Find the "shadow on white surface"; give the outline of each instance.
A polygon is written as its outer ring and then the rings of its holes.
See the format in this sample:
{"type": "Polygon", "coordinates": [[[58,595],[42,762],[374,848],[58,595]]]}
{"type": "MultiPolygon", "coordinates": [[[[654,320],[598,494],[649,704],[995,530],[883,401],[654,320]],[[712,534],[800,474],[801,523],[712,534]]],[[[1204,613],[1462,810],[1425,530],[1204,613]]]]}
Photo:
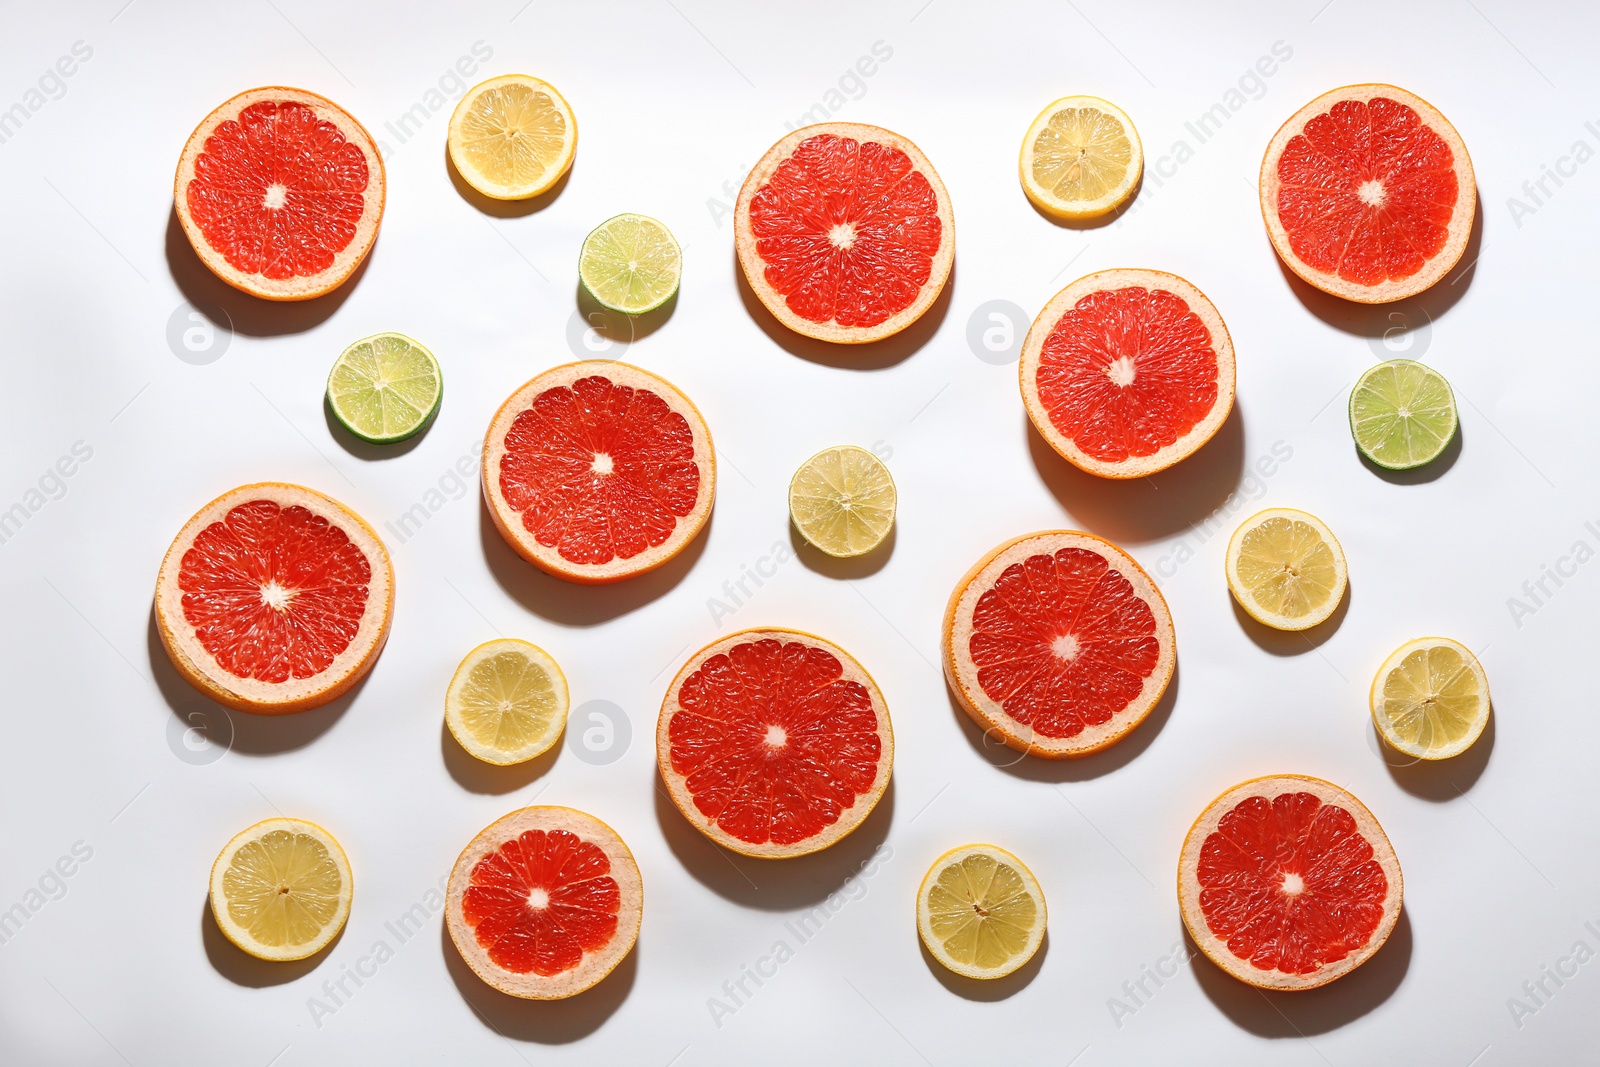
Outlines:
{"type": "Polygon", "coordinates": [[[570,167],[552,187],[539,195],[521,200],[501,200],[486,196],[468,184],[460,174],[449,154],[448,141],[441,146],[446,171],[453,186],[462,198],[483,214],[499,218],[512,218],[523,217],[542,210],[558,198],[567,185],[579,164],[576,157],[570,167]]]}
{"type": "Polygon", "coordinates": [[[1183,936],[1192,958],[1191,966],[1200,986],[1208,998],[1241,1029],[1265,1038],[1303,1038],[1332,1031],[1356,1021],[1386,1001],[1399,987],[1409,967],[1413,946],[1409,914],[1403,906],[1394,929],[1384,946],[1357,969],[1320,988],[1300,991],[1263,991],[1232,977],[1201,953],[1185,928],[1183,936]]]}
{"type": "MultiPolygon", "coordinates": [[[[628,345],[643,339],[662,327],[672,316],[677,306],[679,293],[675,291],[660,307],[640,315],[629,315],[604,308],[590,293],[580,278],[575,287],[575,306],[582,318],[598,336],[619,344],[628,345]]],[[[595,353],[595,358],[613,358],[599,353],[595,353]]],[[[626,362],[628,353],[624,351],[619,358],[626,362]]]]}
{"type": "Polygon", "coordinates": [[[969,1001],[984,1002],[995,1002],[1008,999],[1031,983],[1040,970],[1049,949],[1050,939],[1047,929],[1036,953],[1021,967],[1010,974],[997,979],[975,979],[965,977],[950,970],[933,957],[919,936],[918,942],[924,964],[946,990],[969,1001]]]}
{"type": "Polygon", "coordinates": [[[1305,630],[1295,631],[1279,630],[1259,622],[1247,613],[1224,585],[1221,594],[1226,596],[1240,627],[1257,646],[1275,656],[1288,657],[1315,650],[1329,639],[1339,628],[1348,613],[1355,587],[1355,580],[1347,578],[1346,591],[1331,615],[1326,620],[1305,630]]]}
{"type": "Polygon", "coordinates": [[[1463,426],[1458,422],[1456,433],[1440,455],[1425,465],[1408,470],[1390,470],[1378,466],[1361,453],[1359,448],[1352,444],[1352,449],[1366,469],[1386,482],[1397,485],[1415,485],[1435,481],[1451,469],[1459,457],[1463,447],[1463,426]]]}
{"type": "Polygon", "coordinates": [[[217,924],[208,897],[202,900],[201,930],[204,949],[208,960],[216,972],[236,985],[257,988],[279,985],[294,981],[313,972],[340,942],[348,924],[339,931],[329,943],[311,957],[295,961],[268,961],[251,956],[228,940],[217,924]]]}
{"type": "Polygon", "coordinates": [[[525,1000],[502,993],[483,982],[461,957],[445,924],[440,922],[441,949],[447,969],[459,993],[477,1017],[495,1033],[508,1040],[555,1044],[565,1044],[581,1040],[602,1026],[626,1000],[635,984],[640,947],[637,943],[611,973],[594,987],[565,1000],[551,1001],[525,1000]]]}
{"type": "Polygon", "coordinates": [[[857,874],[885,840],[893,818],[896,788],[892,775],[883,796],[868,817],[848,836],[817,853],[788,859],[761,859],[730,852],[710,840],[686,820],[656,777],[655,804],[657,821],[672,853],[692,876],[722,897],[743,906],[770,911],[786,911],[816,905],[842,886],[847,878],[857,874]]]}
{"type": "Polygon", "coordinates": [[[443,760],[452,778],[463,788],[475,794],[501,795],[522,789],[551,770],[565,745],[560,737],[549,750],[523,763],[505,766],[487,763],[476,758],[463,749],[449,729],[448,724],[441,722],[441,748],[443,760]]]}
{"type": "Polygon", "coordinates": [[[1443,760],[1420,760],[1395,750],[1384,742],[1375,725],[1368,720],[1370,738],[1373,745],[1381,754],[1391,778],[1408,793],[1419,798],[1436,802],[1447,802],[1459,799],[1475,785],[1489,762],[1495,742],[1496,718],[1491,705],[1491,712],[1482,734],[1472,746],[1458,756],[1443,760]]]}
{"type": "Polygon", "coordinates": [[[1085,231],[1101,229],[1117,221],[1133,207],[1142,191],[1144,173],[1143,168],[1132,192],[1120,206],[1105,214],[1097,217],[1080,219],[1058,218],[1043,210],[1029,198],[1027,202],[1040,218],[1062,229],[1085,231]]]}
{"type": "Polygon", "coordinates": [[[325,395],[322,408],[329,435],[350,455],[363,461],[380,461],[398,458],[409,453],[422,442],[443,409],[443,400],[421,429],[405,440],[384,444],[377,444],[359,438],[341,423],[335,415],[325,395]]]}
{"type": "Polygon", "coordinates": [[[810,570],[827,577],[842,580],[857,580],[875,574],[887,564],[892,555],[897,538],[900,523],[897,518],[882,542],[871,550],[857,557],[841,558],[828,555],[809,543],[791,523],[787,524],[791,547],[798,559],[810,570]]]}
{"type": "Polygon", "coordinates": [[[1035,428],[1025,412],[1020,415],[1030,454],[1042,481],[1079,528],[1111,540],[1120,545],[1153,541],[1181,532],[1216,512],[1238,488],[1244,469],[1243,417],[1238,402],[1211,440],[1192,455],[1171,468],[1148,477],[1123,480],[1103,478],[1083,471],[1057,453],[1035,428]]]}

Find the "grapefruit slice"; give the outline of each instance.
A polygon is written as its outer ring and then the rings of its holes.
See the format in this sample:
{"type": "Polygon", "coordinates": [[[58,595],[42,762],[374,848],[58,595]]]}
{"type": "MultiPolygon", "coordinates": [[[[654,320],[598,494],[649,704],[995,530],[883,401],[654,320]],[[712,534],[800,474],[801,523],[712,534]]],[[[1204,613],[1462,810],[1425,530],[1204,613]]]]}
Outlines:
{"type": "Polygon", "coordinates": [[[1012,853],[991,844],[973,844],[952,849],[937,859],[926,874],[917,894],[918,933],[929,953],[945,967],[968,978],[992,980],[1008,975],[1028,962],[1040,947],[1046,930],[1046,907],[1043,892],[1031,871],[1012,853]]]}
{"type": "Polygon", "coordinates": [[[385,169],[370,135],[351,115],[326,98],[304,90],[276,86],[248,90],[219,105],[191,134],[179,160],[175,181],[175,206],[182,228],[201,261],[229,285],[258,297],[283,301],[323,296],[345,281],[369,252],[376,237],[385,202],[385,169]]]}
{"type": "Polygon", "coordinates": [[[783,325],[803,335],[835,343],[866,343],[890,336],[913,324],[937,299],[952,270],[955,234],[950,202],[942,182],[922,152],[909,139],[877,126],[831,122],[804,127],[783,138],[762,157],[743,185],[735,210],[736,248],[742,270],[755,295],[783,325]]]}
{"type": "Polygon", "coordinates": [[[1344,86],[1321,95],[1294,114],[1273,137],[1263,159],[1260,180],[1261,209],[1271,241],[1285,264],[1304,281],[1327,293],[1360,303],[1379,303],[1406,299],[1432,286],[1457,264],[1468,242],[1476,205],[1475,174],[1464,143],[1450,122],[1428,102],[1405,90],[1385,83],[1344,86]]]}
{"type": "Polygon", "coordinates": [[[503,404],[491,423],[484,446],[483,483],[489,510],[500,533],[520,555],[554,576],[582,584],[608,583],[639,575],[665,564],[694,539],[709,517],[715,494],[715,455],[708,429],[695,405],[669,382],[636,367],[615,361],[587,361],[552,368],[526,383],[503,404]]]}
{"type": "Polygon", "coordinates": [[[1376,953],[1393,930],[1401,909],[1403,883],[1399,863],[1386,835],[1368,809],[1351,794],[1319,778],[1277,774],[1244,782],[1214,799],[1192,826],[1181,851],[1177,881],[1182,918],[1197,947],[1232,977],[1264,989],[1295,990],[1319,987],[1355,969],[1376,953]]]}
{"type": "Polygon", "coordinates": [[[863,667],[843,649],[812,634],[768,627],[737,632],[712,643],[690,657],[669,686],[658,722],[657,749],[659,769],[671,798],[690,823],[716,843],[745,855],[783,859],[817,851],[845,837],[865,820],[882,795],[890,777],[894,745],[888,710],[879,688],[863,667]]]}
{"type": "Polygon", "coordinates": [[[1235,359],[1228,331],[1215,307],[1199,290],[1180,277],[1151,269],[1112,269],[1082,277],[1058,293],[1037,316],[1025,340],[1019,370],[1023,400],[1033,425],[1057,453],[1087,472],[1109,478],[1141,477],[1166,469],[1195,452],[1216,433],[1232,409],[1235,390],[1235,359]]]}
{"type": "Polygon", "coordinates": [[[1129,733],[1145,718],[1165,691],[1176,663],[1172,620],[1164,598],[1139,565],[1114,544],[1089,534],[1072,531],[1046,531],[1014,538],[985,555],[955,586],[944,617],[942,655],[946,677],[960,704],[979,726],[1019,751],[1053,759],[1081,757],[1108,747],[1129,733]]]}
{"type": "Polygon", "coordinates": [[[352,875],[348,860],[338,841],[322,827],[308,821],[281,817],[264,820],[240,832],[222,849],[211,870],[209,901],[217,926],[229,940],[249,955],[272,961],[294,961],[312,956],[329,944],[347,922],[352,900],[352,875]]]}
{"type": "Polygon", "coordinates": [[[461,957],[482,980],[504,994],[531,1000],[561,1000],[593,987],[611,973],[635,945],[642,920],[643,888],[639,869],[628,847],[612,828],[593,816],[567,807],[535,806],[512,812],[481,831],[458,856],[447,885],[446,926],[461,957]]]}
{"type": "Polygon", "coordinates": [[[207,504],[182,528],[165,556],[158,575],[155,604],[159,634],[175,668],[189,682],[212,699],[238,710],[270,714],[299,711],[322,705],[344,693],[371,669],[388,636],[393,606],[393,569],[388,553],[370,525],[342,504],[312,489],[284,483],[257,483],[236,488],[207,504]]]}

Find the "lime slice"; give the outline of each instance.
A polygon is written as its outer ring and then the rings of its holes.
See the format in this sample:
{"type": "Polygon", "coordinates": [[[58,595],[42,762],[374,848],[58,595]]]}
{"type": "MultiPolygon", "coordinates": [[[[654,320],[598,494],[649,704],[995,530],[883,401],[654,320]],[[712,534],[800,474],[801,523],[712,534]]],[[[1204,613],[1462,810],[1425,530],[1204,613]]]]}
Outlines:
{"type": "Polygon", "coordinates": [[[1436,760],[1456,756],[1472,745],[1484,731],[1491,710],[1487,677],[1477,658],[1463,644],[1447,638],[1429,637],[1410,641],[1390,655],[1375,676],[1369,699],[1374,722],[1387,743],[1398,750],[1419,759],[1436,760]]]}
{"type": "Polygon", "coordinates": [[[354,342],[339,356],[328,378],[327,402],[342,425],[362,439],[375,443],[391,443],[409,438],[421,430],[437,412],[442,396],[442,375],[437,361],[425,347],[400,333],[382,333],[354,342]]]}
{"type": "Polygon", "coordinates": [[[1406,470],[1425,465],[1443,452],[1456,433],[1458,423],[1456,405],[1449,384],[1439,373],[1413,360],[1397,359],[1372,367],[1361,376],[1352,390],[1349,408],[1351,430],[1359,451],[1375,464],[1390,470],[1406,470]]]}
{"type": "Polygon", "coordinates": [[[645,313],[661,306],[677,291],[681,272],[681,251],[670,231],[656,219],[636,214],[623,214],[607,220],[589,234],[582,247],[579,268],[581,282],[598,303],[611,310],[633,315],[645,313]]]}
{"type": "Polygon", "coordinates": [[[806,461],[792,478],[789,493],[790,514],[796,528],[808,542],[829,555],[844,558],[868,553],[885,539],[893,525],[896,503],[896,488],[887,467],[872,453],[853,445],[828,448],[806,461]]]}

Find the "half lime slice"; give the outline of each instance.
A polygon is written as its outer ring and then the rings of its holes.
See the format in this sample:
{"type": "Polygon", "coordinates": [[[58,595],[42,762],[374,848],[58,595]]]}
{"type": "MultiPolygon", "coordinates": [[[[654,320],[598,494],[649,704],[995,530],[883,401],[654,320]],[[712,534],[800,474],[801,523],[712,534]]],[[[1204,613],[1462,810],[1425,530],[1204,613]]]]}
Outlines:
{"type": "Polygon", "coordinates": [[[622,214],[607,220],[590,233],[582,246],[579,268],[581,282],[597,302],[608,309],[632,315],[642,314],[660,307],[677,291],[681,273],[681,251],[671,232],[660,222],[644,215],[622,214]]]}
{"type": "Polygon", "coordinates": [[[327,400],[337,420],[353,434],[372,443],[391,443],[407,439],[422,430],[437,412],[442,396],[442,375],[438,363],[428,349],[407,336],[396,333],[380,333],[351,344],[338,358],[328,378],[327,400]]]}
{"type": "Polygon", "coordinates": [[[1377,466],[1392,470],[1407,470],[1424,465],[1442,454],[1457,432],[1458,420],[1456,405],[1448,382],[1436,371],[1412,360],[1396,359],[1370,368],[1358,379],[1352,391],[1349,409],[1350,428],[1359,451],[1377,466]]]}

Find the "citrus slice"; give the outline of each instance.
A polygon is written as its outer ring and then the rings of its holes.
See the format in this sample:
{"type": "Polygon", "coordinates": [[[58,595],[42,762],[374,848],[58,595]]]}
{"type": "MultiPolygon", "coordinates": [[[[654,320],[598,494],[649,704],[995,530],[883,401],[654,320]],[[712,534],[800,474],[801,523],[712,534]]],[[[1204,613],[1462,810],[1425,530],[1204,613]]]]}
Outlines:
{"type": "Polygon", "coordinates": [[[1374,724],[1387,743],[1402,753],[1421,759],[1438,760],[1460,755],[1478,739],[1488,722],[1491,706],[1487,676],[1476,656],[1461,643],[1442,637],[1423,637],[1404,644],[1387,658],[1375,675],[1369,697],[1374,724]]]}
{"type": "Polygon", "coordinates": [[[311,489],[283,483],[259,483],[239,487],[210,502],[184,525],[162,561],[154,598],[161,641],[179,674],[212,699],[239,710],[263,713],[294,712],[322,705],[344,693],[371,669],[388,636],[393,606],[393,569],[388,553],[369,524],[341,504],[311,489]]]}
{"type": "Polygon", "coordinates": [[[341,846],[325,829],[309,821],[274,817],[255,824],[233,837],[220,853],[211,870],[209,896],[212,913],[223,934],[246,953],[265,960],[290,961],[310,957],[330,943],[347,921],[353,896],[350,864],[341,846]]]}
{"type": "Polygon", "coordinates": [[[1251,617],[1268,627],[1290,631],[1305,630],[1326,620],[1335,611],[1347,588],[1347,565],[1342,549],[1330,529],[1318,517],[1295,509],[1280,508],[1264,510],[1241,523],[1230,540],[1226,561],[1226,579],[1232,595],[1251,617]]]}
{"type": "Polygon", "coordinates": [[[467,91],[452,113],[447,135],[448,154],[458,173],[477,191],[494,199],[515,200],[530,198],[550,189],[570,168],[576,151],[577,127],[572,111],[560,93],[548,83],[528,75],[512,74],[486,80],[467,91]]]}
{"type": "Polygon", "coordinates": [[[1045,531],[1012,539],[987,554],[956,584],[943,620],[942,655],[945,675],[961,706],[978,725],[1018,751],[1054,759],[1080,757],[1108,747],[1132,731],[1149,713],[1167,688],[1175,666],[1175,640],[1170,612],[1160,592],[1134,560],[1110,542],[1076,531],[1045,531]]]}
{"type": "Polygon", "coordinates": [[[660,307],[677,292],[681,271],[681,254],[678,244],[665,225],[650,217],[636,214],[621,214],[606,221],[592,231],[584,241],[580,254],[579,275],[585,288],[604,308],[632,315],[642,314],[660,307]]]}
{"type": "Polygon", "coordinates": [[[950,276],[954,251],[954,226],[949,199],[941,180],[921,151],[905,137],[875,126],[832,122],[803,127],[782,139],[763,156],[744,183],[735,209],[736,249],[745,278],[756,296],[783,325],[801,334],[834,343],[865,343],[891,336],[915,322],[935,301],[950,276]]]}
{"type": "Polygon", "coordinates": [[[565,676],[549,654],[531,643],[516,639],[500,639],[487,642],[469,652],[457,669],[446,693],[446,723],[452,734],[465,750],[480,760],[497,765],[518,764],[546,752],[562,734],[568,713],[569,697],[565,676]]]}
{"type": "Polygon", "coordinates": [[[1369,368],[1354,385],[1349,404],[1349,422],[1358,449],[1376,465],[1390,470],[1404,470],[1423,466],[1440,455],[1453,439],[1459,422],[1452,390],[1441,374],[1413,360],[1396,359],[1369,368]]]}
{"type": "Polygon", "coordinates": [[[682,551],[700,531],[711,512],[715,491],[715,458],[709,431],[695,405],[669,382],[631,365],[614,361],[586,361],[552,368],[524,384],[501,406],[490,426],[484,445],[483,484],[491,515],[502,536],[524,558],[557,577],[584,584],[614,582],[656,569],[682,551]]]}
{"type": "Polygon", "coordinates": [[[693,654],[669,685],[658,722],[657,753],[660,772],[674,803],[691,823],[714,842],[740,853],[763,858],[787,858],[817,851],[840,840],[865,821],[887,786],[893,758],[893,738],[887,707],[877,685],[860,664],[844,650],[820,637],[792,630],[769,628],[732,633],[693,654]]]}
{"type": "Polygon", "coordinates": [[[974,844],[953,849],[938,858],[928,871],[917,893],[918,932],[929,953],[948,969],[971,979],[998,979],[1020,968],[1038,951],[1046,929],[1046,908],[1043,893],[1030,870],[1012,853],[992,845],[974,844]]]}
{"type": "Polygon", "coordinates": [[[1177,879],[1181,916],[1194,942],[1212,961],[1235,978],[1263,989],[1295,990],[1319,987],[1355,969],[1377,952],[1393,930],[1401,910],[1403,883],[1399,862],[1382,827],[1362,803],[1343,789],[1318,778],[1277,774],[1244,782],[1214,799],[1191,827],[1181,850],[1177,879]]]}
{"type": "Polygon", "coordinates": [[[1167,468],[1195,452],[1217,432],[1232,410],[1235,390],[1235,359],[1228,331],[1215,307],[1197,288],[1175,275],[1144,269],[1112,269],[1078,279],[1055,296],[1037,316],[1025,340],[1019,370],[1023,401],[1033,425],[1057,453],[1087,472],[1109,478],[1140,478],[1167,468]]]}
{"type": "Polygon", "coordinates": [[[300,300],[321,296],[343,283],[369,252],[376,237],[385,202],[385,171],[370,134],[348,113],[322,96],[298,89],[275,86],[248,90],[219,105],[191,134],[180,157],[175,178],[175,206],[179,222],[200,260],[226,283],[252,295],[272,300],[300,300]]]}
{"type": "Polygon", "coordinates": [[[442,398],[442,373],[430,350],[401,333],[382,333],[357,341],[344,350],[332,368],[327,385],[327,399],[333,414],[354,435],[373,443],[393,443],[416,435],[436,415],[442,398]]]}
{"type": "Polygon", "coordinates": [[[1131,119],[1115,105],[1098,97],[1082,95],[1060,98],[1041,111],[1025,134],[1018,167],[1024,192],[1034,205],[1051,216],[1067,219],[1088,219],[1104,215],[1121,206],[1132,194],[1142,174],[1142,145],[1131,119]]]}
{"type": "Polygon", "coordinates": [[[871,452],[855,446],[839,446],[823,450],[805,462],[794,475],[789,486],[789,506],[792,522],[809,544],[834,557],[854,557],[870,551],[883,541],[893,525],[896,503],[896,488],[887,467],[871,452]]]}
{"type": "Polygon", "coordinates": [[[564,807],[536,806],[514,811],[482,830],[457,858],[446,888],[446,926],[461,957],[484,982],[507,995],[534,1000],[561,1000],[591,988],[613,971],[634,946],[641,924],[643,891],[639,869],[628,847],[612,828],[590,814],[564,807]]]}
{"type": "Polygon", "coordinates": [[[1263,160],[1260,179],[1261,208],[1271,241],[1285,264],[1308,284],[1336,296],[1363,303],[1398,301],[1423,291],[1445,276],[1459,261],[1469,240],[1477,200],[1473,166],[1458,132],[1438,110],[1418,96],[1392,85],[1359,83],[1322,94],[1293,115],[1272,138],[1263,160]]]}

